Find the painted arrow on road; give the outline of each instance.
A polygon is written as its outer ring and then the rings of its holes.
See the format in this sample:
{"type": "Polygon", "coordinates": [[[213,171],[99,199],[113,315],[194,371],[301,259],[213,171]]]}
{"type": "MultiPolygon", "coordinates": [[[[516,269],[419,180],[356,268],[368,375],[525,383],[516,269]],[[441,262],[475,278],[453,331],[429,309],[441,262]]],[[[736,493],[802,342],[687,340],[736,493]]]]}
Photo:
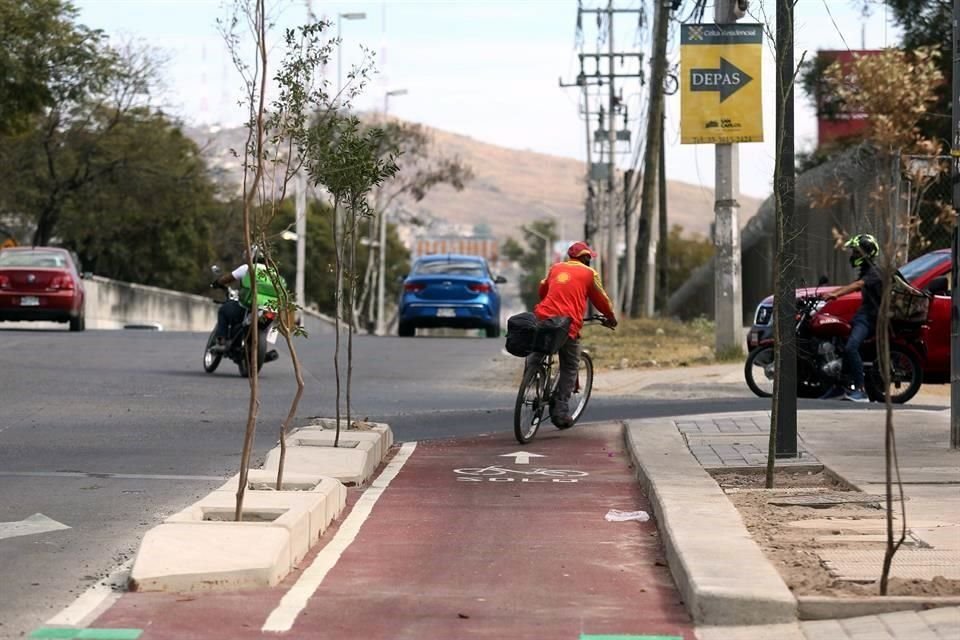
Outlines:
{"type": "Polygon", "coordinates": [[[515,453],[503,454],[499,457],[510,457],[514,458],[514,463],[520,465],[530,464],[529,463],[530,458],[535,457],[545,457],[544,455],[526,452],[513,452],[515,453]]]}
{"type": "Polygon", "coordinates": [[[751,82],[753,78],[721,56],[719,69],[691,69],[690,74],[690,90],[696,92],[719,92],[721,103],[747,84],[751,82]]]}
{"type": "Polygon", "coordinates": [[[21,521],[0,523],[0,540],[17,537],[38,534],[60,530],[71,529],[68,525],[63,524],[39,513],[37,513],[21,521]]]}

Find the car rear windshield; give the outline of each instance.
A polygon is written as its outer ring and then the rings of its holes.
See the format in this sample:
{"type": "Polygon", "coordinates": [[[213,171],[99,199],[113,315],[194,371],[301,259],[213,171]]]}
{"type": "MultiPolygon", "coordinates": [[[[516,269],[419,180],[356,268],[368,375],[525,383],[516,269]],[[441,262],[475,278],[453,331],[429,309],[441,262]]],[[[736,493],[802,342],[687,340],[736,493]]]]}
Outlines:
{"type": "Polygon", "coordinates": [[[474,277],[480,278],[485,276],[485,269],[481,263],[469,261],[431,261],[418,264],[414,272],[417,275],[452,275],[474,277]]]}
{"type": "Polygon", "coordinates": [[[41,251],[2,251],[0,254],[0,267],[21,267],[44,268],[67,268],[66,255],[57,252],[41,251]]]}
{"type": "Polygon", "coordinates": [[[950,260],[950,255],[947,253],[931,253],[920,257],[908,263],[899,269],[901,273],[907,281],[911,282],[935,268],[941,264],[950,260]]]}

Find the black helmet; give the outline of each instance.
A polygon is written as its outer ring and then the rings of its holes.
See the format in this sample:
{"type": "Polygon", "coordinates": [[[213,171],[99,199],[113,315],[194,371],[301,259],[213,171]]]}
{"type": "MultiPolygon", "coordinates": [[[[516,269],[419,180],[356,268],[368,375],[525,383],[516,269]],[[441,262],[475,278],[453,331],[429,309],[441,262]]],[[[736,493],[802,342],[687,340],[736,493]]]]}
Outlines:
{"type": "Polygon", "coordinates": [[[844,244],[844,248],[852,250],[850,261],[851,266],[856,267],[862,266],[866,260],[874,260],[879,254],[879,245],[875,237],[870,234],[857,234],[852,237],[844,244]]]}

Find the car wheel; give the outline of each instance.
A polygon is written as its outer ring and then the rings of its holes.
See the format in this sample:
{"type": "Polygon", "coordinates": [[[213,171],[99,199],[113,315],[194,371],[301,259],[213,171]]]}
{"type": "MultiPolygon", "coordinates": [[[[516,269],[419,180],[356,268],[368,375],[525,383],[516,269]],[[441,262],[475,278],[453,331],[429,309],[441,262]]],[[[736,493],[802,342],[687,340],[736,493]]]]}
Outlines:
{"type": "Polygon", "coordinates": [[[490,325],[485,328],[487,338],[495,338],[500,337],[501,331],[499,323],[498,324],[490,325]]]}
{"type": "Polygon", "coordinates": [[[414,337],[416,332],[416,327],[412,325],[408,324],[400,324],[398,328],[398,335],[401,337],[414,337]]]}
{"type": "Polygon", "coordinates": [[[75,317],[71,317],[69,321],[69,330],[73,332],[85,331],[85,318],[83,314],[81,314],[75,317]]]}

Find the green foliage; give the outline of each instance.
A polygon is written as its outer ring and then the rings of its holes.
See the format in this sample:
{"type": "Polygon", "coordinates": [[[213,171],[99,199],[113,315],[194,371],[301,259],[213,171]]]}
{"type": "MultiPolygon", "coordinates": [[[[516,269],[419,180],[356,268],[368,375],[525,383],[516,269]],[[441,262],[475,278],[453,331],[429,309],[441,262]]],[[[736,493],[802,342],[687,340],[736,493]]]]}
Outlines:
{"type": "Polygon", "coordinates": [[[670,229],[668,247],[669,245],[668,281],[676,286],[680,286],[688,280],[693,271],[708,262],[714,253],[714,245],[710,240],[696,236],[683,236],[683,226],[675,225],[670,229]]]}
{"type": "Polygon", "coordinates": [[[557,240],[557,233],[555,227],[555,220],[551,218],[534,221],[529,227],[523,228],[523,244],[512,238],[508,238],[501,247],[502,254],[511,261],[518,263],[523,271],[519,285],[521,299],[528,309],[532,309],[539,301],[538,289],[540,281],[547,275],[544,273],[546,242],[532,230],[550,238],[550,246],[557,240]]]}
{"type": "Polygon", "coordinates": [[[71,3],[63,0],[0,0],[0,77],[0,134],[9,134],[28,128],[34,118],[42,115],[44,110],[69,102],[76,103],[90,93],[101,89],[106,78],[102,73],[106,56],[102,47],[103,33],[75,23],[77,10],[71,3]]]}
{"type": "MultiPolygon", "coordinates": [[[[308,205],[307,217],[306,260],[304,272],[304,290],[306,306],[316,305],[322,313],[335,314],[334,292],[336,287],[335,258],[333,236],[333,209],[318,201],[311,201],[308,205]]],[[[400,278],[409,270],[409,254],[396,233],[396,229],[388,224],[388,236],[386,287],[387,297],[399,296],[400,278]]],[[[277,239],[271,242],[270,252],[282,275],[289,284],[295,281],[296,261],[296,242],[277,239]]],[[[293,201],[288,198],[280,207],[270,229],[271,237],[276,239],[282,231],[293,227],[295,223],[295,209],[293,201]]],[[[377,255],[365,246],[360,246],[357,254],[358,272],[365,270],[370,259],[375,259],[377,255]]]]}
{"type": "Polygon", "coordinates": [[[87,170],[103,173],[100,179],[82,184],[64,201],[59,219],[58,236],[62,244],[77,251],[87,269],[111,278],[177,290],[198,291],[209,281],[208,266],[214,258],[211,241],[215,230],[214,221],[225,206],[215,199],[216,192],[195,144],[183,135],[178,125],[159,114],[137,110],[119,118],[110,136],[95,140],[92,158],[87,161],[87,170]]]}

